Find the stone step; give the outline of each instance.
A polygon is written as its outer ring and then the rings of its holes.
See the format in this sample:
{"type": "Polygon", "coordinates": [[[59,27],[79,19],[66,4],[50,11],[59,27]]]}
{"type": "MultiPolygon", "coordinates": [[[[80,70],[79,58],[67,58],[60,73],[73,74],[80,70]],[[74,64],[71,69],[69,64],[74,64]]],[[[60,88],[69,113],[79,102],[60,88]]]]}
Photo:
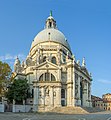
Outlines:
{"type": "Polygon", "coordinates": [[[104,111],[104,110],[97,108],[91,107],[93,108],[89,107],[83,107],[81,108],[90,113],[91,113],[104,111]]]}
{"type": "Polygon", "coordinates": [[[99,112],[103,111],[103,110],[95,108],[87,107],[55,107],[54,109],[49,112],[54,113],[67,114],[85,114],[99,112]]]}
{"type": "Polygon", "coordinates": [[[80,107],[57,107],[50,111],[51,112],[56,113],[69,114],[87,114],[88,112],[80,107]]]}

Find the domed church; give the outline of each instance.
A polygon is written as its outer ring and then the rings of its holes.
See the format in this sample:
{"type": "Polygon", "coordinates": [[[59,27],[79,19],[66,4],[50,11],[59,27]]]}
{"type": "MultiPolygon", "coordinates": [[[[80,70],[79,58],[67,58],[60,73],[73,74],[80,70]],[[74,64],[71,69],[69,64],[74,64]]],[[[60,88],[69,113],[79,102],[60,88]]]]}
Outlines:
{"type": "Polygon", "coordinates": [[[32,43],[29,54],[27,56],[26,60],[21,63],[18,57],[15,61],[14,67],[15,79],[27,79],[30,86],[30,88],[31,98],[27,99],[27,104],[32,104],[33,106],[33,111],[48,111],[54,109],[55,107],[70,106],[77,106],[90,107],[92,106],[91,101],[91,84],[92,78],[86,67],[85,58],[83,58],[82,63],[81,65],[79,60],[76,61],[75,57],[72,53],[70,46],[65,36],[62,32],[58,30],[55,19],[53,17],[51,12],[49,17],[46,20],[45,25],[45,29],[38,33],[32,42],[32,43]]]}

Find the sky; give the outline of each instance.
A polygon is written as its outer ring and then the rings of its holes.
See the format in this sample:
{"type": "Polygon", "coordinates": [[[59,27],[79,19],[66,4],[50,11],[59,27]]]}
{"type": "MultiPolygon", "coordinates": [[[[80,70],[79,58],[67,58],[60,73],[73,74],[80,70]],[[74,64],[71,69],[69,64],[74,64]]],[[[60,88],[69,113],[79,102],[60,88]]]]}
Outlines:
{"type": "Polygon", "coordinates": [[[92,83],[92,94],[97,96],[102,97],[102,95],[107,93],[111,93],[111,0],[1,0],[0,3],[0,60],[9,63],[13,70],[14,59],[18,56],[22,62],[25,58],[29,52],[31,44],[33,40],[37,33],[44,29],[45,21],[49,15],[51,9],[55,19],[57,23],[58,29],[63,32],[66,37],[67,38],[73,53],[76,57],[76,59],[82,61],[82,58],[85,56],[87,69],[92,73],[93,80],[92,83]]]}

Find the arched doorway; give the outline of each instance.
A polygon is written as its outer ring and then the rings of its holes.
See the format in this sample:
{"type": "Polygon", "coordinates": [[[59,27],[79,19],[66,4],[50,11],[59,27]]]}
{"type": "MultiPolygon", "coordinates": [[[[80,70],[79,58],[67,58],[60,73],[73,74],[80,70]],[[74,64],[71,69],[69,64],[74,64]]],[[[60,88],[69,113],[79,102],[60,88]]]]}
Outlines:
{"type": "Polygon", "coordinates": [[[51,62],[55,64],[56,64],[56,57],[52,57],[52,58],[51,62]]]}
{"type": "Polygon", "coordinates": [[[65,89],[61,89],[61,104],[62,106],[66,106],[66,90],[65,89]]]}

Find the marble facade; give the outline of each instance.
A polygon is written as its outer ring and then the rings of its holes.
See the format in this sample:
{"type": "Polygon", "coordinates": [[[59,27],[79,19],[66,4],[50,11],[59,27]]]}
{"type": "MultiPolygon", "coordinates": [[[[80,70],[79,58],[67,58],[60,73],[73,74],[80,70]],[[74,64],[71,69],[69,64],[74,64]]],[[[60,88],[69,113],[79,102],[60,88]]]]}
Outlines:
{"type": "Polygon", "coordinates": [[[82,63],[82,65],[80,65],[80,61],[78,60],[76,61],[75,57],[72,53],[71,49],[66,38],[57,28],[55,19],[53,18],[51,14],[50,15],[46,21],[46,25],[44,30],[37,34],[32,43],[30,51],[25,61],[21,64],[19,59],[18,57],[15,61],[14,68],[15,79],[22,78],[23,78],[27,79],[29,84],[30,84],[30,91],[32,95],[31,101],[33,105],[33,110],[36,111],[47,111],[51,110],[56,107],[65,106],[78,106],[91,107],[91,85],[92,77],[90,73],[88,71],[86,67],[85,58],[83,58],[82,63]]]}

